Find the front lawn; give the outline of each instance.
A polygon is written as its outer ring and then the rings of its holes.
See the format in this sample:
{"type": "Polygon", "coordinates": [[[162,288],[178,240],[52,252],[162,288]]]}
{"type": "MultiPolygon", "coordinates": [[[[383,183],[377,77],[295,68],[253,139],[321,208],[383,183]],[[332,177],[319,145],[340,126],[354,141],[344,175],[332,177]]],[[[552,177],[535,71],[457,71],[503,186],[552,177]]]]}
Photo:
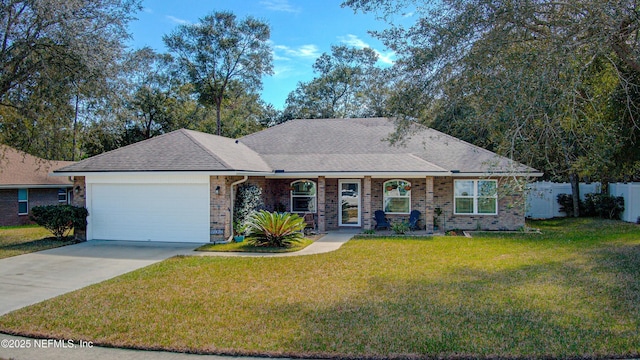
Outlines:
{"type": "Polygon", "coordinates": [[[618,222],[590,219],[538,221],[529,225],[541,229],[543,234],[487,234],[477,238],[441,237],[422,239],[399,239],[351,240],[335,252],[309,256],[275,258],[178,257],[0,317],[1,331],[51,338],[82,339],[115,346],[248,355],[307,356],[471,358],[479,357],[514,358],[639,357],[640,349],[640,226],[618,222]]]}
{"type": "Polygon", "coordinates": [[[76,242],[70,237],[63,241],[59,241],[45,228],[35,225],[26,225],[24,226],[0,227],[0,259],[9,257],[48,249],[68,245],[76,242]]]}

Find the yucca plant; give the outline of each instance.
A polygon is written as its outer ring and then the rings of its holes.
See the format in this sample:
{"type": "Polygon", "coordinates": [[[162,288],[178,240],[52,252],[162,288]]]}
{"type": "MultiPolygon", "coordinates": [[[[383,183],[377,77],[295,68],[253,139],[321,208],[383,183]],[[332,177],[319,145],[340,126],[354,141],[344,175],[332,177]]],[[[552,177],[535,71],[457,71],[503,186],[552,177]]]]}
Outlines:
{"type": "Polygon", "coordinates": [[[254,246],[267,247],[287,247],[292,245],[292,243],[300,241],[303,237],[302,231],[305,227],[304,219],[295,214],[287,213],[273,213],[262,210],[253,214],[248,221],[247,238],[248,243],[254,246]]]}

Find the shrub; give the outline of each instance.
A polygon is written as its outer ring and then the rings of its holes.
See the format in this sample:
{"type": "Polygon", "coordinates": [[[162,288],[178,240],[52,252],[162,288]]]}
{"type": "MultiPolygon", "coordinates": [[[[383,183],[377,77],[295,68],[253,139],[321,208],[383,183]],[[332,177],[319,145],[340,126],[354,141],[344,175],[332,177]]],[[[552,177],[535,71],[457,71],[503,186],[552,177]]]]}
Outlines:
{"type": "MultiPolygon", "coordinates": [[[[567,217],[573,217],[573,212],[574,208],[573,203],[573,198],[571,194],[558,194],[557,197],[557,201],[560,206],[559,210],[565,213],[567,217]]],[[[581,199],[579,203],[580,208],[583,209],[585,208],[584,203],[581,199]]]]}
{"type": "Polygon", "coordinates": [[[620,219],[620,215],[624,210],[624,197],[617,197],[606,194],[586,194],[585,208],[587,208],[590,216],[598,216],[607,219],[620,219]]]}
{"type": "Polygon", "coordinates": [[[238,187],[236,198],[234,204],[234,222],[238,222],[239,226],[243,226],[255,212],[264,206],[262,199],[262,189],[256,185],[250,184],[243,184],[238,187]]]}
{"type": "Polygon", "coordinates": [[[262,210],[253,214],[248,221],[247,240],[250,245],[264,247],[287,247],[292,245],[292,243],[300,241],[303,237],[302,232],[306,225],[305,220],[296,214],[286,213],[269,212],[262,210]]]}
{"type": "Polygon", "coordinates": [[[405,234],[409,229],[409,224],[406,222],[402,221],[400,222],[396,222],[391,225],[391,229],[397,234],[405,234]]]}
{"type": "Polygon", "coordinates": [[[89,215],[87,209],[83,207],[77,207],[70,205],[49,205],[45,206],[36,206],[31,209],[31,219],[39,225],[44,227],[48,230],[59,240],[63,239],[69,233],[71,229],[75,229],[82,230],[86,229],[86,217],[89,215]]]}

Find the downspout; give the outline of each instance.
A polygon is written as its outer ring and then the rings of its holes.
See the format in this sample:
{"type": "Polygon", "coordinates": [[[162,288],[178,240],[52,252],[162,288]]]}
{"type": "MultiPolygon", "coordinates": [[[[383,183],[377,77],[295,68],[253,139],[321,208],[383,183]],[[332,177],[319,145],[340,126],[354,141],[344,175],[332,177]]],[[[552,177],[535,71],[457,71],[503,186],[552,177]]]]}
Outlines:
{"type": "Polygon", "coordinates": [[[231,241],[233,240],[234,228],[233,230],[234,219],[233,217],[234,213],[233,208],[234,210],[234,202],[235,198],[234,193],[234,186],[238,185],[247,181],[249,176],[245,175],[244,175],[243,179],[237,181],[232,183],[230,187],[230,201],[231,199],[230,205],[231,203],[230,212],[230,221],[231,233],[230,237],[227,241],[231,241]]]}

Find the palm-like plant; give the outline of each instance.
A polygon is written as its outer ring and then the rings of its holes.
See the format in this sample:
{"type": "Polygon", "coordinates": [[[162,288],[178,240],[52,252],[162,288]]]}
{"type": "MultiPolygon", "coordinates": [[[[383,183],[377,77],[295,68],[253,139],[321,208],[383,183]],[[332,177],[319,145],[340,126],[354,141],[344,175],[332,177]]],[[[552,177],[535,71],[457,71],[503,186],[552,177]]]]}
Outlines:
{"type": "Polygon", "coordinates": [[[302,231],[306,225],[304,219],[295,214],[285,213],[273,213],[262,210],[253,214],[248,221],[247,240],[252,246],[277,247],[286,247],[290,246],[295,242],[300,241],[303,237],[302,231]]]}

